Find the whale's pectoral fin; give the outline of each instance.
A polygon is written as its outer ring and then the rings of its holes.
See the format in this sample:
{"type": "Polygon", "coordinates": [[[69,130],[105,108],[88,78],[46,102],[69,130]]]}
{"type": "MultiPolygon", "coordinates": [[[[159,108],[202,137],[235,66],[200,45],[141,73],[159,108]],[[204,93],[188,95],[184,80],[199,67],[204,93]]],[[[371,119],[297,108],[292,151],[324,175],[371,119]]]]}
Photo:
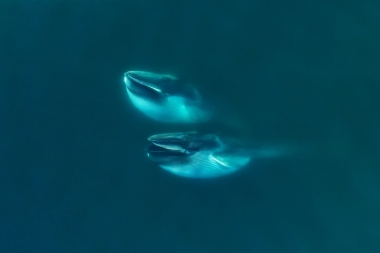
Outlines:
{"type": "Polygon", "coordinates": [[[238,156],[235,154],[230,154],[230,155],[223,153],[215,153],[211,155],[210,154],[210,159],[218,163],[224,167],[231,169],[238,169],[245,165],[249,162],[250,158],[251,157],[245,156],[238,156]]]}

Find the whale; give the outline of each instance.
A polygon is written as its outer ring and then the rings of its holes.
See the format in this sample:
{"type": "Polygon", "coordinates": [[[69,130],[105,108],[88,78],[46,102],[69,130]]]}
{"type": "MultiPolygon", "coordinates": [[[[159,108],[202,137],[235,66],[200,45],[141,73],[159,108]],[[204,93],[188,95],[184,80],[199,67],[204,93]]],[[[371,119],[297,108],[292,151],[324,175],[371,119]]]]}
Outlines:
{"type": "Polygon", "coordinates": [[[153,135],[148,138],[150,145],[146,148],[146,152],[149,159],[160,166],[162,169],[179,176],[191,178],[211,178],[223,176],[236,172],[247,165],[251,160],[253,153],[248,149],[237,139],[223,137],[216,134],[207,134],[195,132],[179,132],[175,133],[166,133],[153,135]]]}
{"type": "Polygon", "coordinates": [[[170,123],[188,124],[205,122],[211,119],[212,115],[212,111],[205,103],[199,91],[189,84],[186,84],[175,76],[164,74],[160,74],[144,71],[128,71],[124,73],[124,81],[128,96],[134,106],[145,115],[151,119],[161,122],[170,123]]]}

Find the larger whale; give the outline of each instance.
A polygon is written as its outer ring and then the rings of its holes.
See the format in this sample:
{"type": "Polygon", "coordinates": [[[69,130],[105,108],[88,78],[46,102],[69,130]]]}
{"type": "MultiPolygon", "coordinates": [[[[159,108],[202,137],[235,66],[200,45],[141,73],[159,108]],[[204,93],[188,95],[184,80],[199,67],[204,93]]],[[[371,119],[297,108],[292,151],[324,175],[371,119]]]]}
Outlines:
{"type": "Polygon", "coordinates": [[[181,81],[172,75],[166,75],[143,71],[129,71],[124,74],[124,81],[128,95],[133,105],[144,114],[153,120],[170,123],[184,123],[186,124],[204,122],[211,118],[211,111],[207,108],[199,91],[192,86],[181,83],[181,81]]]}
{"type": "Polygon", "coordinates": [[[219,134],[211,134],[195,132],[177,132],[175,133],[165,133],[153,135],[148,138],[150,145],[146,148],[146,152],[149,159],[157,164],[165,170],[179,176],[191,178],[213,178],[228,175],[237,171],[247,166],[252,160],[277,158],[297,154],[298,149],[290,145],[252,145],[251,143],[227,136],[219,134]]]}

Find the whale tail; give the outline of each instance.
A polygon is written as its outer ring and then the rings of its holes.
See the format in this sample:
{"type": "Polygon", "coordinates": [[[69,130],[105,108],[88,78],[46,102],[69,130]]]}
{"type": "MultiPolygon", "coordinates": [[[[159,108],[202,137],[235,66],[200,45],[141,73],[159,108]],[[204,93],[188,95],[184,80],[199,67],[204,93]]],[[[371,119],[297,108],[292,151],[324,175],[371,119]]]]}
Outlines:
{"type": "Polygon", "coordinates": [[[313,149],[308,145],[296,143],[286,142],[287,143],[275,144],[268,144],[262,145],[258,148],[256,148],[250,149],[250,152],[253,158],[267,159],[278,158],[303,155],[310,154],[311,154],[313,149]]]}

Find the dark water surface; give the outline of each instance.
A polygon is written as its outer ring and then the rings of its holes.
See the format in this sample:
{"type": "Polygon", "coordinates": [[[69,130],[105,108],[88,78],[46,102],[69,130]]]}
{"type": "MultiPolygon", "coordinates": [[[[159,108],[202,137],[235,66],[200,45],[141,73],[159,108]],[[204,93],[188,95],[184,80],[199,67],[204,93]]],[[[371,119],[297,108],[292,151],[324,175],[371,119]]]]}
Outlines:
{"type": "Polygon", "coordinates": [[[183,253],[238,252],[380,252],[380,85],[380,5],[378,1],[200,1],[1,1],[0,6],[0,138],[0,252],[179,252],[183,253]],[[177,131],[178,127],[152,122],[132,107],[127,97],[122,79],[124,70],[139,69],[172,74],[191,81],[207,94],[211,94],[242,117],[251,139],[272,142],[290,140],[313,148],[311,154],[279,159],[253,162],[247,168],[229,176],[212,180],[191,180],[168,174],[146,159],[144,151],[147,136],[160,132],[177,131]]]}

